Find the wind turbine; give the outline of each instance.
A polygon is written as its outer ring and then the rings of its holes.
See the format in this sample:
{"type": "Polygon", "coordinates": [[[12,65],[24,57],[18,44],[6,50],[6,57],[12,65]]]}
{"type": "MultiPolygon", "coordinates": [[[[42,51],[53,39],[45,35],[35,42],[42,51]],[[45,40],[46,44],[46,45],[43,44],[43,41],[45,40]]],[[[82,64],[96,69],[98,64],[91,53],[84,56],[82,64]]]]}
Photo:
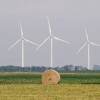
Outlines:
{"type": "Polygon", "coordinates": [[[85,27],[86,40],[87,40],[85,44],[81,45],[83,46],[75,53],[77,54],[85,47],[87,46],[88,48],[88,69],[90,69],[90,45],[100,46],[99,44],[94,43],[89,40],[88,34],[86,29],[85,27]]]}
{"type": "Polygon", "coordinates": [[[16,45],[20,42],[22,43],[22,67],[24,67],[24,41],[28,42],[29,43],[33,44],[37,46],[39,46],[39,45],[25,38],[23,32],[21,21],[20,20],[20,24],[21,34],[21,38],[14,43],[8,50],[10,50],[16,45]]]}
{"type": "Polygon", "coordinates": [[[52,33],[50,23],[48,16],[47,17],[49,30],[49,34],[50,36],[45,39],[38,47],[36,50],[36,51],[46,42],[50,39],[51,45],[51,67],[53,67],[53,39],[63,42],[68,43],[70,43],[66,41],[54,36],[53,34],[52,36],[52,33]]]}

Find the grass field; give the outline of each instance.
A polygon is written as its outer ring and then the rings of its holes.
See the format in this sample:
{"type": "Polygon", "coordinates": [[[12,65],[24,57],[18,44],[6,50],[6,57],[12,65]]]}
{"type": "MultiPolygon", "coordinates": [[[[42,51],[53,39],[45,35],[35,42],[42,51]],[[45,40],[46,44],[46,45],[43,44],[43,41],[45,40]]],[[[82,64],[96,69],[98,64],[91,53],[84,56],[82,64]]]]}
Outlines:
{"type": "Polygon", "coordinates": [[[17,72],[19,73],[0,73],[0,100],[100,100],[100,72],[73,72],[61,73],[61,80],[59,84],[55,85],[45,85],[41,84],[41,73],[21,73],[17,72]]]}
{"type": "Polygon", "coordinates": [[[100,85],[94,84],[96,85],[79,84],[66,84],[50,85],[34,84],[9,84],[7,85],[0,85],[0,100],[100,100],[100,85]]]}

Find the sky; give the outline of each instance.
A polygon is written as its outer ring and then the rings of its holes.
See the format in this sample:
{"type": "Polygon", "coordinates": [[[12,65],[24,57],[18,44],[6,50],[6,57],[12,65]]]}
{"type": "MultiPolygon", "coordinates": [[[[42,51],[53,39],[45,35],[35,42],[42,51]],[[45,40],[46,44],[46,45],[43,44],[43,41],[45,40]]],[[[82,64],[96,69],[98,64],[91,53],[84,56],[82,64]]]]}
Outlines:
{"type": "MultiPolygon", "coordinates": [[[[21,64],[21,42],[9,51],[8,50],[9,47],[21,37],[20,32],[20,21],[21,19],[24,35],[24,37],[36,43],[40,44],[49,36],[49,32],[47,20],[46,16],[48,16],[50,21],[52,32],[53,35],[66,41],[70,41],[70,45],[59,41],[53,40],[53,65],[54,67],[59,66],[63,66],[68,64],[79,65],[86,67],[87,67],[87,47],[85,47],[78,55],[74,55],[77,51],[86,41],[85,31],[84,27],[86,27],[89,37],[90,41],[94,42],[95,43],[100,44],[100,0],[0,0],[0,65],[16,65],[20,66],[21,64]]],[[[50,41],[48,41],[37,51],[35,51],[37,47],[37,46],[30,44],[25,42],[25,66],[32,66],[30,65],[39,66],[50,66],[50,41]]],[[[98,47],[91,45],[90,50],[90,56],[91,60],[90,61],[91,67],[95,64],[96,64],[100,65],[100,47],[98,47]]]]}

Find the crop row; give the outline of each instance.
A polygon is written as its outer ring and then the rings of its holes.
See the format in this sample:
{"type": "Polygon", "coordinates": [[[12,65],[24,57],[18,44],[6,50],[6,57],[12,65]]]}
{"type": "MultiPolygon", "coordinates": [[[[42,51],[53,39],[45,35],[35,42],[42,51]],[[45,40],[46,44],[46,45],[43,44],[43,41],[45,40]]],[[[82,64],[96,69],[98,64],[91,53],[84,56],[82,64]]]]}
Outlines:
{"type": "MultiPolygon", "coordinates": [[[[16,74],[14,75],[8,74],[6,75],[0,75],[0,84],[30,84],[28,83],[33,84],[40,84],[41,82],[41,74],[16,74]]],[[[61,74],[61,77],[60,84],[64,84],[69,83],[74,84],[72,83],[79,84],[100,84],[100,75],[91,75],[77,74],[61,74]]]]}

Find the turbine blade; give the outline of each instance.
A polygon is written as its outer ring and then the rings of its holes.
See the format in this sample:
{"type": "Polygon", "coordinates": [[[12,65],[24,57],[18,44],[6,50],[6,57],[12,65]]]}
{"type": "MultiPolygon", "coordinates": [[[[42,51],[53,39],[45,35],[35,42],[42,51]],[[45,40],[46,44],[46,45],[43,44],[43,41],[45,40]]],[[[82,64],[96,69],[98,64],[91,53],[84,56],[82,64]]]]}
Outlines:
{"type": "Polygon", "coordinates": [[[41,43],[36,50],[37,51],[45,42],[49,40],[50,37],[49,37],[45,39],[44,42],[41,43]]]}
{"type": "Polygon", "coordinates": [[[51,28],[49,18],[47,15],[48,24],[49,30],[50,36],[51,34],[51,28]]]}
{"type": "Polygon", "coordinates": [[[93,45],[100,46],[100,45],[92,42],[89,42],[93,45]]]}
{"type": "Polygon", "coordinates": [[[89,39],[88,34],[86,29],[85,27],[85,32],[87,41],[89,41],[89,39]]]}
{"type": "Polygon", "coordinates": [[[27,39],[24,39],[25,41],[33,44],[37,46],[39,46],[39,45],[27,39]]]}
{"type": "Polygon", "coordinates": [[[23,37],[23,31],[21,21],[20,19],[20,23],[21,35],[22,39],[23,37]]]}
{"type": "Polygon", "coordinates": [[[54,38],[55,39],[62,42],[69,43],[71,42],[68,42],[59,38],[53,36],[54,38]]]}
{"type": "Polygon", "coordinates": [[[8,51],[14,47],[17,43],[21,41],[21,39],[20,39],[14,43],[11,47],[9,47],[8,51]]]}
{"type": "Polygon", "coordinates": [[[86,43],[83,45],[82,46],[76,53],[77,54],[88,44],[86,43]]]}

